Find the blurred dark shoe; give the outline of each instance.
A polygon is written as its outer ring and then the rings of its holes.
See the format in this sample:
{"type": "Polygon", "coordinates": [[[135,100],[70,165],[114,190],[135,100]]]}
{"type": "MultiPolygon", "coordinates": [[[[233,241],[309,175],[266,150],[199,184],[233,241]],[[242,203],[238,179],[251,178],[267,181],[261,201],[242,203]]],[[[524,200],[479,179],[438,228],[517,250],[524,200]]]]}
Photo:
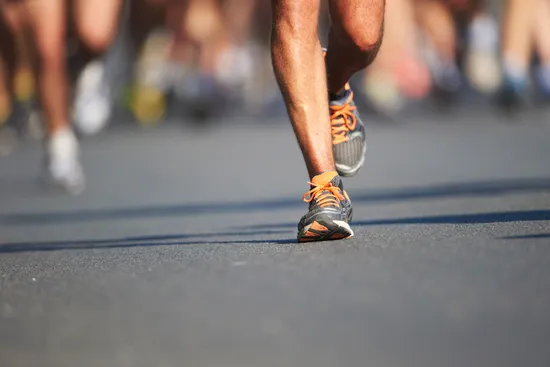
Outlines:
{"type": "Polygon", "coordinates": [[[517,78],[513,78],[506,75],[504,75],[502,83],[500,90],[497,95],[497,104],[507,112],[512,112],[516,111],[525,105],[527,101],[527,92],[526,81],[517,78]]]}

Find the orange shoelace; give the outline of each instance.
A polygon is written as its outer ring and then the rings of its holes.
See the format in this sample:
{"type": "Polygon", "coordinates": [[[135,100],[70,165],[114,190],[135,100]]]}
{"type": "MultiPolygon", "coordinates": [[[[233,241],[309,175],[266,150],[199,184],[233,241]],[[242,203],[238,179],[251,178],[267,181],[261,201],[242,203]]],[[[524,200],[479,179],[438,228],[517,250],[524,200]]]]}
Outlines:
{"type": "Polygon", "coordinates": [[[357,108],[356,106],[352,106],[351,102],[353,98],[353,93],[350,97],[349,102],[343,105],[339,106],[330,106],[330,117],[332,134],[333,140],[333,144],[337,144],[345,142],[349,140],[347,132],[355,129],[357,121],[354,112],[357,108]]]}
{"type": "Polygon", "coordinates": [[[315,187],[304,194],[303,199],[304,202],[309,203],[313,200],[317,198],[317,203],[320,207],[335,206],[340,206],[339,200],[344,200],[345,198],[342,194],[339,187],[333,185],[329,182],[322,185],[317,185],[311,182],[309,184],[315,187]]]}

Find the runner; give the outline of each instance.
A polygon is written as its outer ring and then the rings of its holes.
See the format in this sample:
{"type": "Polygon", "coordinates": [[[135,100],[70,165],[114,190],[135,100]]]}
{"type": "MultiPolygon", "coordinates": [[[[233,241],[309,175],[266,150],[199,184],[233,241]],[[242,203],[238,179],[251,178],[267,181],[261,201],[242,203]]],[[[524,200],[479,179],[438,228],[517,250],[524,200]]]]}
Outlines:
{"type": "Polygon", "coordinates": [[[420,53],[421,49],[418,45],[420,39],[420,35],[415,16],[413,0],[394,0],[387,3],[385,17],[386,21],[384,33],[384,40],[377,58],[364,75],[363,82],[363,91],[374,110],[383,116],[393,118],[405,105],[408,98],[417,100],[425,98],[431,89],[429,71],[420,53]]]}
{"type": "Polygon", "coordinates": [[[196,118],[211,113],[221,105],[219,97],[231,96],[232,101],[243,96],[247,81],[251,79],[253,59],[249,45],[251,21],[255,3],[251,0],[142,0],[133,2],[130,17],[131,41],[139,54],[136,70],[136,79],[131,101],[131,108],[140,123],[145,124],[154,124],[164,115],[166,108],[166,95],[173,92],[175,97],[185,104],[186,111],[196,118]]]}
{"type": "MultiPolygon", "coordinates": [[[[69,84],[66,49],[67,29],[66,25],[67,3],[63,0],[0,0],[0,6],[3,18],[8,25],[8,29],[14,34],[19,26],[28,28],[36,46],[37,65],[36,72],[37,88],[47,132],[46,156],[48,176],[54,184],[61,186],[71,193],[78,194],[84,187],[84,177],[79,159],[79,145],[70,125],[70,109],[69,84]]],[[[77,33],[85,46],[83,60],[90,60],[107,48],[114,36],[121,2],[117,0],[75,0],[69,4],[74,7],[68,17],[75,20],[77,33]]],[[[98,61],[89,64],[82,74],[77,84],[77,97],[74,118],[85,131],[97,131],[108,118],[110,97],[104,87],[104,69],[98,61]]]]}
{"type": "Polygon", "coordinates": [[[499,103],[508,110],[513,110],[521,106],[526,102],[528,89],[529,71],[533,57],[537,52],[540,59],[540,65],[538,72],[539,81],[543,91],[550,90],[550,44],[548,38],[548,34],[550,26],[550,6],[548,0],[535,0],[531,1],[515,0],[507,0],[504,12],[501,49],[502,56],[503,82],[501,91],[499,95],[499,103]]]}
{"type": "Polygon", "coordinates": [[[69,192],[75,194],[79,193],[84,188],[84,178],[79,160],[79,148],[77,140],[71,129],[69,116],[68,87],[65,46],[65,4],[63,0],[22,0],[16,1],[0,0],[0,8],[4,18],[13,30],[13,20],[18,18],[24,26],[29,28],[36,47],[37,65],[36,71],[37,89],[47,131],[45,153],[47,174],[53,183],[64,188],[69,192]]]}
{"type": "Polygon", "coordinates": [[[131,54],[135,56],[136,61],[132,68],[132,83],[129,94],[128,106],[139,124],[146,126],[158,124],[164,117],[167,111],[167,97],[176,82],[182,78],[181,73],[182,66],[172,60],[170,49],[174,41],[173,30],[166,29],[168,21],[179,17],[178,8],[174,9],[174,3],[170,0],[136,0],[131,3],[128,24],[128,31],[126,40],[130,46],[131,54]]]}
{"type": "Polygon", "coordinates": [[[15,71],[15,48],[14,35],[10,31],[4,19],[0,19],[0,156],[6,156],[12,153],[18,142],[16,130],[12,125],[12,119],[14,107],[14,96],[13,83],[15,71]]]}
{"type": "Polygon", "coordinates": [[[256,1],[252,0],[223,0],[218,2],[223,21],[219,45],[216,50],[215,75],[217,80],[230,96],[244,99],[245,104],[247,98],[245,89],[253,77],[255,52],[257,51],[254,47],[251,37],[251,31],[254,12],[257,7],[256,1]]]}
{"type": "Polygon", "coordinates": [[[75,88],[75,96],[73,117],[76,128],[82,133],[87,135],[96,134],[106,126],[110,118],[113,107],[113,98],[108,81],[107,68],[105,64],[105,56],[117,33],[123,0],[74,0],[69,4],[73,7],[71,14],[75,22],[76,34],[81,42],[81,46],[79,54],[81,62],[84,66],[77,80],[75,88]]]}
{"type": "Polygon", "coordinates": [[[8,25],[5,19],[0,14],[0,32],[1,36],[0,43],[0,126],[12,131],[14,137],[20,138],[24,137],[41,138],[41,128],[37,120],[34,101],[35,93],[35,82],[33,72],[33,60],[32,49],[28,33],[24,26],[21,17],[16,14],[12,14],[8,25]]]}
{"type": "Polygon", "coordinates": [[[479,92],[488,94],[496,91],[500,83],[498,60],[498,26],[496,22],[485,10],[485,1],[481,0],[415,0],[416,7],[419,24],[427,37],[427,59],[431,69],[435,94],[437,101],[446,103],[450,102],[462,84],[459,61],[462,57],[464,61],[464,70],[470,84],[474,88],[479,92]],[[463,31],[465,35],[463,43],[460,36],[463,31]]]}
{"type": "Polygon", "coordinates": [[[3,19],[0,19],[0,127],[5,125],[12,113],[13,101],[13,82],[15,63],[15,52],[14,38],[3,19]]]}
{"type": "Polygon", "coordinates": [[[465,31],[465,47],[463,48],[464,72],[471,86],[481,93],[486,94],[492,94],[497,91],[502,81],[499,58],[499,26],[495,16],[489,7],[489,3],[485,0],[467,0],[462,8],[452,8],[455,13],[459,26],[465,31]]]}
{"type": "Polygon", "coordinates": [[[534,46],[539,60],[539,64],[536,73],[539,87],[546,101],[550,98],[550,40],[548,36],[550,33],[550,0],[539,0],[538,5],[538,9],[535,14],[534,31],[534,46]]]}
{"type": "Polygon", "coordinates": [[[306,164],[310,179],[311,190],[302,197],[309,205],[309,211],[298,223],[298,238],[299,242],[340,239],[352,236],[353,232],[349,226],[352,216],[351,202],[343,187],[341,176],[353,176],[363,166],[366,147],[365,129],[353,102],[353,95],[348,82],[352,75],[368,66],[374,60],[382,40],[385,0],[333,0],[329,2],[331,23],[327,53],[324,59],[318,35],[318,22],[320,1],[272,0],[272,12],[273,16],[271,49],[274,71],[284,98],[289,116],[306,164]]]}

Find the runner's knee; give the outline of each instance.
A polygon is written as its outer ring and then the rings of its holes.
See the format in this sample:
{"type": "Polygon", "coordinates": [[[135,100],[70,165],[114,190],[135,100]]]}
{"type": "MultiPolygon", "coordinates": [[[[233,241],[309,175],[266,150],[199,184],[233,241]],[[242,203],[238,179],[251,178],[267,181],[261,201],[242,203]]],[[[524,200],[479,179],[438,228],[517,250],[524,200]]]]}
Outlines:
{"type": "Polygon", "coordinates": [[[363,29],[357,28],[347,30],[341,37],[344,38],[344,42],[348,43],[357,53],[367,56],[377,52],[381,45],[383,32],[383,22],[382,20],[363,29]]]}
{"type": "Polygon", "coordinates": [[[385,1],[380,0],[367,1],[367,5],[360,6],[358,11],[352,11],[338,12],[337,16],[333,17],[334,21],[332,27],[332,36],[337,38],[338,43],[345,46],[358,57],[360,56],[364,58],[373,59],[381,45],[382,41],[384,21],[385,1]]]}

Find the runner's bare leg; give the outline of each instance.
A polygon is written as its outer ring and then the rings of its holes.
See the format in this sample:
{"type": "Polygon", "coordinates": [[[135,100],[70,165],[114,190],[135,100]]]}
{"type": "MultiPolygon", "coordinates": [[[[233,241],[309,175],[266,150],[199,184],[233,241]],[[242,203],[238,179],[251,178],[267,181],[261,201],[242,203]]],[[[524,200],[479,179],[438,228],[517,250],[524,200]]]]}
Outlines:
{"type": "Polygon", "coordinates": [[[272,62],[275,74],[286,104],[288,113],[300,147],[302,151],[310,178],[324,172],[335,170],[330,127],[325,63],[317,31],[320,4],[320,0],[272,0],[272,11],[273,17],[271,43],[272,62]]]}

